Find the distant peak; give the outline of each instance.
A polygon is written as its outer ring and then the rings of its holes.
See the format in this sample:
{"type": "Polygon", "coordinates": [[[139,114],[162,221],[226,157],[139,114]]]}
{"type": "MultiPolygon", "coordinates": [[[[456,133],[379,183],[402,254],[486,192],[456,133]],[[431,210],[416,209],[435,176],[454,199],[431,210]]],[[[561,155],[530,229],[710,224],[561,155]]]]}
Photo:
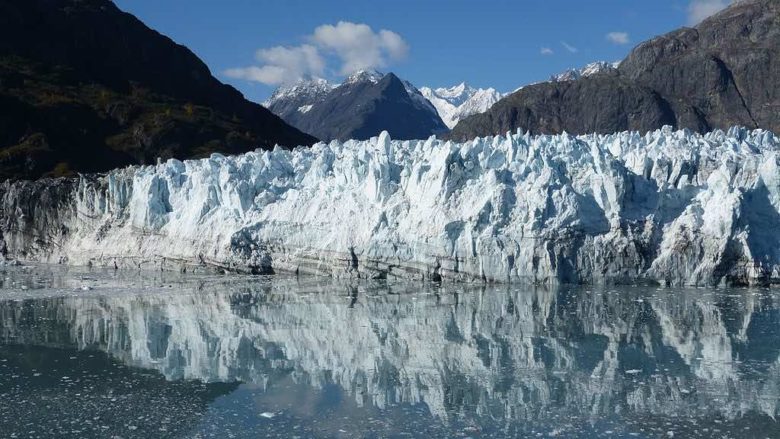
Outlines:
{"type": "Polygon", "coordinates": [[[450,89],[458,93],[463,93],[467,88],[468,87],[466,83],[464,82],[462,82],[457,85],[451,88],[453,89],[450,89]]]}
{"type": "Polygon", "coordinates": [[[580,78],[594,75],[598,73],[615,70],[619,64],[619,62],[613,62],[597,61],[588,64],[581,68],[576,68],[570,69],[562,73],[553,76],[549,79],[554,82],[571,81],[580,79],[580,78]]]}
{"type": "Polygon", "coordinates": [[[355,72],[348,76],[344,83],[369,82],[374,83],[378,83],[385,75],[377,70],[371,69],[365,69],[363,70],[359,70],[355,72]]]}
{"type": "Polygon", "coordinates": [[[315,77],[305,77],[291,84],[283,85],[276,89],[268,100],[262,103],[267,107],[279,101],[300,96],[305,96],[311,98],[315,98],[323,95],[333,89],[336,86],[323,78],[315,77]]]}
{"type": "Polygon", "coordinates": [[[331,85],[328,80],[318,77],[304,77],[299,79],[294,82],[284,84],[277,88],[277,91],[284,90],[289,90],[303,87],[314,86],[326,86],[331,85]]]}
{"type": "Polygon", "coordinates": [[[391,72],[387,73],[382,79],[387,78],[393,80],[397,80],[401,82],[407,82],[409,81],[404,81],[400,79],[397,75],[391,72]]]}
{"type": "Polygon", "coordinates": [[[433,89],[426,87],[420,89],[421,93],[432,103],[440,116],[447,126],[451,128],[455,126],[459,120],[473,114],[484,112],[504,96],[493,88],[484,89],[471,87],[465,81],[451,87],[444,87],[433,89]]]}

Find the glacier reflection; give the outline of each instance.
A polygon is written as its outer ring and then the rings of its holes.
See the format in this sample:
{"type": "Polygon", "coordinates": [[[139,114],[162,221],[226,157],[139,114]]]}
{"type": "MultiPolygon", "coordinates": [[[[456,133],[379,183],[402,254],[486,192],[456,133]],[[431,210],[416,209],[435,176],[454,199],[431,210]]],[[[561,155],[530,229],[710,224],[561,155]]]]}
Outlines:
{"type": "Polygon", "coordinates": [[[434,418],[444,421],[466,419],[507,433],[522,430],[522,425],[565,419],[593,423],[605,418],[714,420],[737,427],[741,419],[761,419],[770,423],[778,414],[780,380],[780,296],[770,290],[675,290],[650,288],[592,289],[585,288],[475,287],[452,285],[357,283],[290,278],[210,279],[191,281],[157,279],[142,287],[117,293],[108,280],[108,287],[75,293],[62,284],[7,294],[0,303],[1,343],[103,351],[126,365],[158,371],[169,381],[186,380],[251,383],[265,390],[284,378],[317,390],[335,384],[358,405],[383,409],[400,404],[425,405],[434,418]]]}

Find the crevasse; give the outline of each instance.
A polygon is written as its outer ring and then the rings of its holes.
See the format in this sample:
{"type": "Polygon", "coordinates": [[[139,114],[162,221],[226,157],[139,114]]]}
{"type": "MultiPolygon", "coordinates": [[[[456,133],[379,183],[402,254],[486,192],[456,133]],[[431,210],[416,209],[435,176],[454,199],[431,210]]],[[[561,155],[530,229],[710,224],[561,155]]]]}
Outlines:
{"type": "Polygon", "coordinates": [[[368,141],[335,142],[290,150],[259,151],[233,157],[214,155],[207,159],[186,161],[170,160],[157,166],[129,167],[96,177],[3,184],[3,239],[7,256],[53,262],[180,269],[201,266],[252,272],[284,271],[346,277],[549,283],[613,283],[647,281],[675,285],[762,284],[780,282],[780,174],[777,137],[769,131],[734,128],[702,135],[666,128],[643,135],[633,132],[587,136],[519,134],[480,138],[462,144],[431,139],[420,141],[392,141],[386,132],[368,141]]]}

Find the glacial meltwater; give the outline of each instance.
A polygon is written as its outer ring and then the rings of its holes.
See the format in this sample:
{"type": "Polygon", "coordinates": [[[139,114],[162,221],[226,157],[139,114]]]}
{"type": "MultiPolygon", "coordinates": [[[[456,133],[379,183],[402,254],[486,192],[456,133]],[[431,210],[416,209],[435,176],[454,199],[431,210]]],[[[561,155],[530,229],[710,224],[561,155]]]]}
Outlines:
{"type": "Polygon", "coordinates": [[[780,289],[759,289],[628,287],[543,287],[383,281],[340,281],[323,278],[276,276],[262,277],[183,274],[32,265],[0,268],[0,437],[149,438],[155,437],[220,438],[538,437],[679,438],[697,437],[780,438],[780,289]]]}

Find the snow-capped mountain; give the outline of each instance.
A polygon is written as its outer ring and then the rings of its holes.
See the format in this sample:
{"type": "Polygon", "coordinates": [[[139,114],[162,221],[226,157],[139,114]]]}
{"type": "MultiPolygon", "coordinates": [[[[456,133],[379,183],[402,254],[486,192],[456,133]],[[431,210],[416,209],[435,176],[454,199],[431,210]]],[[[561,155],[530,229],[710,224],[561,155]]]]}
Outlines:
{"type": "Polygon", "coordinates": [[[573,81],[583,78],[592,76],[596,74],[616,70],[620,63],[619,61],[610,63],[602,61],[597,61],[587,64],[586,66],[579,68],[572,68],[560,73],[552,75],[548,80],[528,83],[521,86],[513,90],[512,92],[503,94],[502,98],[530,86],[540,84],[573,81]]]}
{"type": "Polygon", "coordinates": [[[416,103],[419,107],[425,109],[425,111],[431,112],[438,115],[441,119],[441,116],[434,104],[423,94],[421,90],[417,89],[413,84],[405,80],[401,80],[404,85],[405,89],[409,95],[416,103]]]}
{"type": "Polygon", "coordinates": [[[324,99],[337,85],[333,84],[322,78],[303,79],[292,85],[278,88],[269,99],[262,104],[271,110],[271,111],[284,119],[297,112],[304,113],[311,109],[313,104],[324,99]]]}
{"type": "Polygon", "coordinates": [[[427,87],[423,87],[419,90],[423,96],[431,102],[446,125],[450,128],[454,127],[458,121],[470,115],[487,111],[492,105],[504,96],[492,88],[484,89],[471,87],[464,83],[448,88],[438,88],[434,89],[427,87]]]}
{"type": "Polygon", "coordinates": [[[382,80],[385,74],[373,69],[368,69],[366,70],[359,70],[353,73],[347,77],[341,85],[360,83],[366,82],[375,84],[382,80]]]}
{"type": "MultiPolygon", "coordinates": [[[[309,121],[312,117],[308,114],[316,105],[326,101],[337,88],[361,88],[365,84],[377,85],[386,75],[375,70],[360,70],[350,75],[340,84],[334,84],[320,78],[302,80],[293,85],[280,87],[263,104],[273,112],[292,125],[312,134],[320,130],[309,121]]],[[[401,79],[403,86],[415,109],[437,115],[441,119],[446,127],[435,128],[428,134],[436,134],[454,126],[460,120],[470,115],[486,111],[504,95],[492,88],[483,89],[471,87],[464,83],[448,88],[433,88],[425,87],[417,89],[411,82],[401,79]]],[[[426,117],[422,120],[428,125],[433,119],[433,125],[438,125],[434,118],[426,117]]],[[[330,141],[330,135],[319,138],[330,141]]],[[[379,129],[390,131],[389,125],[379,129]]],[[[399,138],[404,136],[400,134],[394,136],[399,138]]]]}
{"type": "Polygon", "coordinates": [[[596,74],[617,69],[620,62],[611,62],[598,61],[596,62],[590,63],[583,67],[570,69],[558,74],[551,76],[550,81],[555,82],[570,81],[577,80],[584,77],[588,77],[596,74]]]}
{"type": "MultiPolygon", "coordinates": [[[[447,88],[437,88],[421,87],[420,91],[436,108],[445,124],[451,129],[461,120],[469,116],[486,112],[497,102],[509,93],[500,93],[493,88],[479,89],[471,87],[463,82],[453,87],[447,88]]],[[[607,63],[609,62],[597,61],[580,68],[574,68],[552,76],[548,82],[556,82],[571,81],[616,69],[620,62],[607,63]]],[[[517,88],[513,92],[519,91],[531,83],[517,88]]]]}
{"type": "Polygon", "coordinates": [[[384,131],[390,132],[397,139],[419,139],[448,131],[435,108],[410,82],[402,80],[392,73],[384,74],[374,70],[362,70],[354,73],[337,86],[321,79],[302,81],[294,85],[278,89],[266,103],[269,109],[290,124],[325,141],[355,139],[367,139],[384,131]]]}

